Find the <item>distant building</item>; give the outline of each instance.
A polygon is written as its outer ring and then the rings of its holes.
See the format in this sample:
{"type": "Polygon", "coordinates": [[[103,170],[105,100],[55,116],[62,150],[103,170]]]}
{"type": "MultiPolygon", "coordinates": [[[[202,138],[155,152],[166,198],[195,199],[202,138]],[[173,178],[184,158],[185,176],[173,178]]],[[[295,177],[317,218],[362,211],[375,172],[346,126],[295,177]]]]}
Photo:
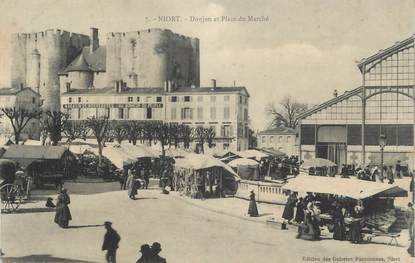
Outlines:
{"type": "Polygon", "coordinates": [[[278,127],[259,132],[257,138],[258,148],[271,148],[283,152],[289,156],[294,155],[298,155],[298,146],[296,142],[297,132],[293,129],[285,127],[278,127]]]}
{"type": "Polygon", "coordinates": [[[130,120],[143,121],[160,121],[168,123],[186,124],[192,127],[214,128],[216,136],[215,142],[217,151],[235,151],[248,149],[248,104],[249,94],[245,87],[207,87],[170,89],[167,85],[163,88],[133,88],[127,87],[121,81],[116,83],[115,87],[107,87],[99,89],[86,89],[82,90],[70,89],[62,94],[62,111],[68,113],[71,120],[85,120],[89,117],[96,116],[107,116],[111,120],[126,121],[130,120]]]}
{"type": "Polygon", "coordinates": [[[415,168],[414,128],[415,122],[415,94],[414,90],[415,80],[415,67],[414,38],[413,36],[360,61],[358,67],[362,74],[362,86],[337,96],[315,107],[300,115],[301,158],[306,159],[317,157],[327,158],[335,162],[340,166],[344,164],[367,164],[380,165],[380,153],[379,138],[381,134],[386,135],[388,144],[385,148],[384,163],[393,165],[398,160],[415,168]]]}
{"type": "MultiPolygon", "coordinates": [[[[5,108],[12,108],[39,109],[40,105],[40,95],[31,89],[29,88],[19,89],[21,88],[4,88],[0,90],[0,109],[5,108]]],[[[39,139],[40,131],[39,122],[37,119],[33,119],[28,122],[20,136],[21,139],[39,139]]],[[[4,136],[8,139],[12,137],[14,134],[13,128],[9,118],[0,112],[0,135],[4,136]]]]}

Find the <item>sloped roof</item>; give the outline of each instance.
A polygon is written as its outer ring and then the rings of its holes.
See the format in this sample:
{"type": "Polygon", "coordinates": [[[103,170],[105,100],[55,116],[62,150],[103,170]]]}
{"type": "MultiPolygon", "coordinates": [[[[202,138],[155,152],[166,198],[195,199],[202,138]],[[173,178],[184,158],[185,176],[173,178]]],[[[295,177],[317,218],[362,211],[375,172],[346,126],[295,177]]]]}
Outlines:
{"type": "Polygon", "coordinates": [[[23,145],[11,145],[4,154],[2,158],[11,159],[16,159],[14,160],[23,159],[37,159],[41,160],[50,159],[60,159],[67,150],[67,148],[63,146],[45,146],[23,145]]]}
{"type": "MultiPolygon", "coordinates": [[[[187,94],[192,93],[217,93],[238,92],[245,91],[249,97],[249,94],[244,87],[218,87],[213,90],[210,88],[180,88],[171,92],[167,93],[173,95],[183,93],[187,94]]],[[[118,94],[161,94],[167,94],[163,88],[155,87],[138,87],[134,88],[126,88],[119,93],[118,94]]],[[[65,94],[108,94],[116,94],[115,87],[104,87],[106,88],[84,89],[72,89],[68,92],[62,93],[65,94]]]]}
{"type": "Polygon", "coordinates": [[[297,119],[303,119],[321,110],[333,105],[343,100],[347,99],[351,97],[359,94],[363,91],[363,87],[362,86],[349,91],[347,91],[343,93],[343,94],[336,97],[320,104],[298,115],[297,119]]]}
{"type": "Polygon", "coordinates": [[[27,87],[22,89],[18,88],[0,88],[0,95],[15,95],[25,90],[28,90],[40,96],[37,92],[33,91],[31,88],[27,87]]]}
{"type": "Polygon", "coordinates": [[[83,54],[81,53],[79,56],[66,67],[65,72],[78,71],[92,71],[90,66],[86,61],[83,54]]]}
{"type": "Polygon", "coordinates": [[[90,47],[85,47],[82,49],[82,53],[73,60],[60,74],[65,74],[72,71],[80,71],[101,72],[105,72],[106,68],[106,46],[101,46],[91,53],[90,51],[90,47]]]}
{"type": "Polygon", "coordinates": [[[296,131],[293,129],[286,127],[278,127],[270,129],[263,131],[261,131],[257,134],[260,135],[275,135],[273,134],[279,135],[292,134],[296,134],[296,131]]]}
{"type": "Polygon", "coordinates": [[[361,59],[358,63],[358,67],[362,73],[364,65],[368,64],[372,62],[377,61],[376,60],[395,52],[403,47],[412,43],[414,43],[414,36],[412,36],[404,40],[396,42],[395,44],[385,49],[378,50],[380,51],[379,52],[367,58],[365,58],[361,59]]]}

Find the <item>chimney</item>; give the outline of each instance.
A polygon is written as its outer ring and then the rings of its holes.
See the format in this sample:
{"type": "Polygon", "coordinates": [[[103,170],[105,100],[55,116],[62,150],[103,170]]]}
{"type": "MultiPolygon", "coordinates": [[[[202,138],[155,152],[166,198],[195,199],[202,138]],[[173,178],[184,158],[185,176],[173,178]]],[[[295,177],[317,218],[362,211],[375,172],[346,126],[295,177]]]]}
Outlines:
{"type": "Polygon", "coordinates": [[[99,46],[98,29],[96,28],[91,27],[90,30],[90,53],[94,52],[99,46]]]}
{"type": "Polygon", "coordinates": [[[66,82],[66,92],[70,92],[71,83],[70,82],[66,82]]]}
{"type": "Polygon", "coordinates": [[[333,96],[336,97],[338,96],[338,92],[336,88],[333,93],[333,96]]]}
{"type": "Polygon", "coordinates": [[[216,88],[216,79],[211,79],[211,81],[212,85],[211,90],[215,90],[216,88]]]}

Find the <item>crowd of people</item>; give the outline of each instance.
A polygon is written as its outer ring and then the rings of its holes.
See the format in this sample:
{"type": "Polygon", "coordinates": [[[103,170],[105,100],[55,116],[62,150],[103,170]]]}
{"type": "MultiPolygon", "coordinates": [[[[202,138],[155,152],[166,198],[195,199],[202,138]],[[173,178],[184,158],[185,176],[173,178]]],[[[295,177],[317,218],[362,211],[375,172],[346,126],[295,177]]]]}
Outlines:
{"type": "Polygon", "coordinates": [[[276,179],[286,179],[288,175],[299,175],[299,167],[300,165],[298,156],[283,156],[285,157],[267,158],[263,158],[260,162],[259,166],[261,178],[263,178],[268,175],[276,179]]]}
{"type": "Polygon", "coordinates": [[[361,199],[356,201],[350,199],[309,193],[304,197],[298,197],[296,191],[289,194],[282,216],[284,221],[281,229],[286,229],[286,223],[291,224],[294,219],[299,225],[297,238],[308,240],[319,240],[321,233],[320,228],[323,224],[325,220],[320,217],[323,213],[331,216],[331,221],[330,225],[333,233],[333,239],[338,240],[348,240],[353,243],[360,243],[362,240],[362,228],[364,224],[363,216],[365,208],[361,199]],[[348,223],[347,225],[344,218],[348,218],[348,223]]]}
{"type": "MultiPolygon", "coordinates": [[[[357,179],[382,183],[387,182],[390,184],[394,183],[395,179],[401,179],[405,174],[405,170],[404,170],[400,160],[398,160],[395,165],[385,165],[382,167],[375,166],[371,167],[368,166],[363,168],[360,165],[356,167],[354,166],[351,167],[351,171],[343,164],[341,171],[341,176],[346,179],[350,174],[355,175],[357,179]]],[[[410,171],[408,171],[408,175],[410,175],[410,171]]]]}

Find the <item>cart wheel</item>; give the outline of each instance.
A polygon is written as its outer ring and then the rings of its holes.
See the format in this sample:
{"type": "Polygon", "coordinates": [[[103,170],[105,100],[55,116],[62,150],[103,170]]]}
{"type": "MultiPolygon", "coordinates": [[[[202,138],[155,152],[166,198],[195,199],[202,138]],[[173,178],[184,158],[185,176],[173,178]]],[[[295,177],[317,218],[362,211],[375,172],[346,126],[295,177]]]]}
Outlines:
{"type": "Polygon", "coordinates": [[[19,186],[11,184],[5,184],[1,189],[2,195],[1,193],[2,199],[1,198],[2,206],[2,212],[9,213],[16,211],[22,202],[23,196],[22,192],[19,186]]]}

